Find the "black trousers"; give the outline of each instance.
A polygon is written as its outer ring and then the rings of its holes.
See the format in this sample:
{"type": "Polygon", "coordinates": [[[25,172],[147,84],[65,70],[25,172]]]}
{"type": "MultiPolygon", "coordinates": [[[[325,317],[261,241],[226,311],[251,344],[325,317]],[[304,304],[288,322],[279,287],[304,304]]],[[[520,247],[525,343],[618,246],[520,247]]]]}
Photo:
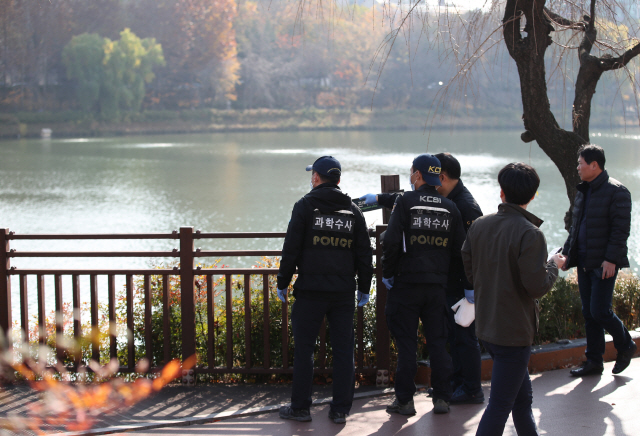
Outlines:
{"type": "Polygon", "coordinates": [[[412,399],[416,391],[414,380],[417,372],[416,354],[417,350],[417,334],[420,320],[422,322],[424,335],[426,340],[430,358],[431,372],[431,382],[433,389],[433,398],[449,401],[452,395],[450,381],[452,373],[452,361],[446,350],[448,330],[448,320],[446,294],[444,286],[433,284],[417,284],[397,282],[395,286],[389,291],[385,310],[389,329],[395,341],[398,352],[398,360],[395,378],[395,389],[396,397],[401,403],[405,403],[412,399]]]}
{"type": "Polygon", "coordinates": [[[481,384],[481,351],[479,342],[475,332],[475,320],[469,327],[463,327],[456,323],[454,318],[454,314],[450,307],[456,304],[459,298],[454,298],[450,295],[447,295],[447,301],[449,320],[449,336],[448,340],[450,352],[453,364],[453,372],[452,379],[455,387],[462,386],[465,392],[472,395],[477,393],[482,389],[481,384]]]}
{"type": "Polygon", "coordinates": [[[314,351],[322,322],[326,315],[329,324],[333,357],[333,399],[330,405],[332,411],[343,413],[349,413],[353,401],[355,378],[354,353],[354,331],[353,324],[355,308],[355,300],[347,301],[320,301],[297,297],[293,305],[291,316],[294,340],[294,362],[293,387],[291,401],[291,407],[295,409],[309,409],[312,403],[312,388],[314,364],[314,351]]]}

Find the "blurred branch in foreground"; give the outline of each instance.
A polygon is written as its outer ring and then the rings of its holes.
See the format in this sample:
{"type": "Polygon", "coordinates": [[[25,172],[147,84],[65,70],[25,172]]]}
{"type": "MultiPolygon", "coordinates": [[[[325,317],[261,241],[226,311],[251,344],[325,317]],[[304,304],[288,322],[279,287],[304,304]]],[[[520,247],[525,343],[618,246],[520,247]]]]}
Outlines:
{"type": "Polygon", "coordinates": [[[146,359],[139,360],[134,371],[140,377],[130,383],[116,375],[119,370],[119,362],[114,358],[103,366],[91,359],[87,365],[78,366],[76,381],[70,382],[71,374],[64,365],[47,366],[50,357],[55,355],[55,351],[46,346],[35,347],[24,343],[17,347],[9,348],[0,345],[0,383],[4,384],[11,380],[25,379],[31,388],[40,394],[40,401],[29,404],[27,413],[17,416],[8,416],[0,418],[0,431],[5,430],[17,432],[30,431],[40,435],[50,431],[52,426],[63,431],[86,431],[92,427],[100,415],[115,413],[131,406],[157,392],[180,375],[182,370],[191,369],[196,363],[195,355],[183,362],[177,359],[172,360],[156,373],[145,375],[150,367],[146,359]],[[37,360],[32,357],[34,355],[40,356],[37,360]]]}

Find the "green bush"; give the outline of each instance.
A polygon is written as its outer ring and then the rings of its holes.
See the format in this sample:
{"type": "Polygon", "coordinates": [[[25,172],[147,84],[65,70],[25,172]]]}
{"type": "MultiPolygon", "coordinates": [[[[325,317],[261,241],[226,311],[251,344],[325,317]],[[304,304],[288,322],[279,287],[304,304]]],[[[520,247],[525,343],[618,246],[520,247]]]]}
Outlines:
{"type": "MultiPolygon", "coordinates": [[[[584,320],[581,309],[581,303],[576,274],[572,274],[565,278],[559,277],[552,290],[540,300],[540,321],[539,330],[535,338],[535,344],[542,344],[556,341],[560,339],[574,339],[584,337],[584,320]]],[[[623,271],[618,274],[614,291],[612,306],[614,311],[629,330],[640,327],[640,278],[632,273],[623,271]]]]}
{"type": "Polygon", "coordinates": [[[209,109],[195,109],[193,110],[184,110],[180,112],[180,118],[184,121],[188,122],[207,123],[211,123],[214,117],[213,112],[209,109]]]}
{"type": "Polygon", "coordinates": [[[142,113],[144,120],[149,122],[168,121],[172,121],[180,119],[180,113],[176,111],[162,110],[147,110],[142,113]]]}
{"type": "Polygon", "coordinates": [[[61,123],[86,120],[91,115],[81,111],[70,111],[59,111],[27,112],[18,112],[13,115],[22,123],[31,124],[61,123]]]}

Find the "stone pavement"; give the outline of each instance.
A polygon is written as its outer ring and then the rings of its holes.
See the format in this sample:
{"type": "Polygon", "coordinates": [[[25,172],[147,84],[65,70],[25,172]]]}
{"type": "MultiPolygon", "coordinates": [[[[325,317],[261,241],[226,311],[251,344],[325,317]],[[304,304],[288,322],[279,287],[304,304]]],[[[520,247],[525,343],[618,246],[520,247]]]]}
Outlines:
{"type": "MultiPolygon", "coordinates": [[[[430,399],[421,391],[415,396],[417,413],[413,418],[387,414],[384,407],[393,400],[392,390],[381,391],[373,387],[359,387],[351,414],[346,425],[335,425],[327,417],[331,386],[314,386],[314,397],[318,403],[312,407],[313,422],[304,423],[281,420],[276,412],[279,406],[288,403],[291,385],[214,385],[189,388],[178,386],[169,386],[156,395],[119,414],[102,416],[93,430],[83,434],[121,434],[126,431],[142,436],[179,435],[292,435],[305,434],[328,435],[419,435],[430,434],[460,436],[474,434],[486,404],[452,406],[451,414],[434,416],[430,399]]],[[[628,369],[617,377],[611,374],[613,362],[605,363],[605,373],[601,376],[578,379],[569,377],[567,368],[532,375],[534,394],[534,412],[541,434],[573,436],[640,435],[640,358],[635,358],[628,369]]],[[[25,385],[0,389],[0,417],[24,413],[28,404],[38,400],[37,395],[25,385]]],[[[509,421],[504,435],[516,435],[513,424],[509,421]]],[[[49,433],[64,434],[61,428],[44,429],[49,433]]],[[[490,394],[490,382],[483,385],[487,399],[490,394]]],[[[0,434],[14,434],[0,429],[0,434]]]]}
{"type": "MultiPolygon", "coordinates": [[[[301,423],[279,419],[278,414],[274,412],[227,418],[204,424],[184,426],[175,426],[136,431],[135,435],[144,436],[181,435],[323,435],[399,435],[406,436],[431,434],[441,436],[459,436],[474,435],[486,404],[452,406],[450,414],[434,416],[430,399],[421,391],[415,398],[417,415],[410,417],[386,414],[385,407],[394,398],[390,395],[363,398],[356,400],[346,425],[336,425],[327,418],[329,404],[318,405],[311,408],[313,422],[301,423]]],[[[628,370],[617,376],[612,375],[613,362],[605,363],[605,370],[602,376],[593,376],[582,379],[569,377],[567,369],[557,370],[532,375],[534,396],[533,410],[541,434],[558,435],[601,436],[605,435],[628,436],[640,434],[640,358],[634,358],[628,370]]],[[[511,419],[509,419],[504,435],[516,435],[511,419]]],[[[483,385],[487,399],[490,394],[490,384],[483,385]]],[[[203,399],[204,402],[211,402],[211,398],[203,399]]]]}

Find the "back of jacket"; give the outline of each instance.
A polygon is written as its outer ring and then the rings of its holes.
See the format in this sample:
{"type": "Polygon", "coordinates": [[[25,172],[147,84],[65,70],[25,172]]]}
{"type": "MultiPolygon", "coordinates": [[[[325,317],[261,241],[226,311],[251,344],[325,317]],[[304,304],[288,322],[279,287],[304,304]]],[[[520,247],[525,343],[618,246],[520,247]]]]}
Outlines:
{"type": "Polygon", "coordinates": [[[578,232],[582,219],[586,220],[586,250],[585,267],[593,269],[600,267],[605,260],[621,268],[630,266],[627,254],[627,240],[630,233],[631,211],[632,204],[630,194],[626,187],[603,171],[599,176],[590,183],[585,182],[579,183],[572,213],[572,225],[562,253],[567,257],[568,267],[578,266],[578,232]],[[590,186],[591,190],[589,203],[585,212],[584,208],[585,195],[590,186]]]}
{"type": "MultiPolygon", "coordinates": [[[[353,294],[356,289],[356,274],[358,278],[358,289],[364,293],[369,293],[372,276],[372,249],[365,220],[359,208],[334,184],[323,184],[316,187],[295,204],[285,238],[278,276],[278,288],[282,289],[288,286],[297,266],[298,277],[294,285],[294,291],[304,293],[311,293],[316,297],[329,293],[353,294]]],[[[333,298],[330,294],[326,298],[333,298]]]]}
{"type": "Polygon", "coordinates": [[[460,213],[453,202],[437,193],[434,187],[423,184],[419,189],[397,197],[396,202],[383,238],[383,274],[385,278],[395,277],[401,281],[409,283],[434,283],[446,285],[452,255],[460,257],[460,251],[465,235],[460,213]]]}
{"type": "Polygon", "coordinates": [[[547,247],[545,238],[538,226],[543,223],[537,217],[516,205],[508,203],[499,204],[499,212],[476,219],[469,230],[461,252],[467,277],[474,286],[475,293],[476,333],[477,337],[492,343],[505,346],[531,346],[538,323],[538,308],[536,300],[546,294],[552,287],[557,277],[558,271],[554,262],[547,263],[547,247]]]}
{"type": "MultiPolygon", "coordinates": [[[[483,215],[481,209],[470,192],[463,184],[460,178],[455,187],[449,194],[447,198],[454,202],[460,212],[465,232],[466,233],[475,220],[483,215]]],[[[464,295],[464,289],[473,289],[472,284],[468,282],[464,271],[464,267],[461,258],[456,256],[452,258],[447,286],[447,291],[452,298],[461,299],[464,295]]]]}

